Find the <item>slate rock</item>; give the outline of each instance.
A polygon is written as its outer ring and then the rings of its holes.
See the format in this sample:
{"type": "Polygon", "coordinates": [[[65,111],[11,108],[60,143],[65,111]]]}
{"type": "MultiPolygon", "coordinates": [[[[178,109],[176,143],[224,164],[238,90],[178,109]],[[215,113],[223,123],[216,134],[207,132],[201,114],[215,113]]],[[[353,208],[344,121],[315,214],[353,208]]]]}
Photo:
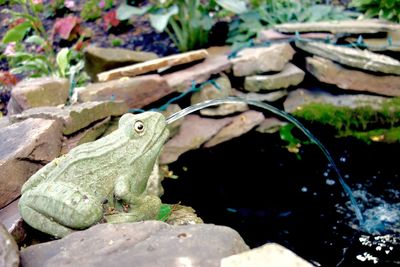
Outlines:
{"type": "Polygon", "coordinates": [[[280,120],[274,117],[269,117],[271,118],[267,118],[259,124],[259,126],[255,130],[261,133],[274,133],[280,130],[281,127],[286,125],[289,123],[280,120]]]}
{"type": "Polygon", "coordinates": [[[292,59],[295,52],[288,42],[283,44],[275,44],[268,47],[246,48],[242,50],[237,53],[236,57],[232,58],[231,61],[233,64],[233,70],[234,76],[244,76],[253,75],[265,72],[276,71],[281,71],[284,67],[288,61],[292,59]]]}
{"type": "Polygon", "coordinates": [[[4,226],[7,230],[13,237],[17,244],[21,244],[24,239],[26,238],[27,234],[26,228],[22,218],[19,212],[18,205],[18,203],[19,199],[16,199],[5,207],[1,209],[0,210],[0,223],[4,225],[4,226]]]}
{"type": "Polygon", "coordinates": [[[393,96],[400,96],[400,76],[392,75],[379,76],[355,70],[348,69],[327,59],[316,57],[311,58],[309,56],[306,60],[306,67],[308,71],[316,77],[319,81],[335,85],[340,88],[353,90],[370,92],[382,95],[393,96]]]}
{"type": "Polygon", "coordinates": [[[44,78],[37,78],[27,79],[20,82],[12,89],[11,94],[11,100],[8,105],[8,113],[10,115],[19,113],[24,110],[35,107],[52,106],[62,105],[66,103],[68,97],[69,91],[69,80],[65,78],[46,77],[44,78]]]}
{"type": "Polygon", "coordinates": [[[297,41],[296,46],[303,50],[315,55],[328,59],[329,59],[348,66],[365,70],[384,73],[389,74],[393,74],[400,75],[400,61],[388,56],[372,52],[365,49],[365,50],[336,45],[327,44],[319,42],[307,42],[297,41]]]}
{"type": "Polygon", "coordinates": [[[118,68],[104,72],[99,73],[97,76],[99,81],[108,81],[125,77],[131,77],[157,70],[161,68],[170,67],[178,65],[192,62],[206,58],[208,54],[207,50],[203,49],[188,52],[150,60],[144,62],[131,65],[124,67],[118,68]]]}
{"type": "Polygon", "coordinates": [[[214,136],[208,141],[204,145],[204,147],[211,147],[239,136],[249,131],[260,123],[265,119],[263,114],[260,112],[249,110],[239,115],[234,117],[232,123],[231,123],[223,128],[214,136]]]}
{"type": "Polygon", "coordinates": [[[92,45],[84,49],[85,70],[93,81],[97,81],[97,74],[102,72],[121,67],[158,58],[157,54],[151,52],[137,51],[133,51],[128,49],[118,48],[103,48],[92,45]]]}
{"type": "Polygon", "coordinates": [[[288,94],[287,90],[277,90],[272,92],[264,93],[253,93],[255,92],[246,93],[233,89],[233,94],[238,97],[248,100],[259,101],[263,102],[264,101],[269,102],[273,102],[278,100],[284,97],[288,94]]]}
{"type": "Polygon", "coordinates": [[[62,239],[31,246],[21,251],[21,257],[22,267],[48,267],[52,266],[63,267],[71,266],[90,267],[114,266],[157,267],[189,266],[196,267],[218,267],[222,258],[248,250],[247,246],[237,232],[228,227],[205,224],[178,226],[173,226],[157,221],[146,221],[145,222],[118,224],[98,224],[86,230],[73,233],[62,239]]]}
{"type": "Polygon", "coordinates": [[[292,64],[288,62],[281,72],[275,74],[261,75],[247,76],[245,79],[244,87],[247,91],[256,92],[264,90],[271,90],[287,88],[293,86],[300,84],[303,80],[305,75],[304,71],[292,64]]]}
{"type": "Polygon", "coordinates": [[[18,246],[13,238],[8,232],[4,226],[0,223],[0,266],[5,267],[18,267],[20,262],[18,246]]]}
{"type": "Polygon", "coordinates": [[[197,115],[187,115],[181,125],[180,130],[177,134],[164,145],[160,158],[160,164],[168,164],[173,162],[177,160],[180,155],[190,150],[199,148],[202,144],[208,140],[213,136],[221,129],[228,124],[232,122],[232,118],[215,119],[203,118],[197,115]]]}
{"type": "Polygon", "coordinates": [[[293,252],[286,248],[278,244],[274,243],[271,243],[243,252],[239,254],[230,256],[222,259],[221,262],[221,267],[263,267],[267,266],[274,267],[313,267],[314,265],[308,262],[301,258],[293,252]]]}
{"type": "Polygon", "coordinates": [[[331,21],[310,22],[296,23],[290,23],[278,24],[273,27],[280,32],[288,32],[292,33],[299,32],[324,32],[352,34],[372,33],[386,32],[396,30],[400,30],[400,25],[396,23],[389,22],[384,20],[370,19],[364,19],[360,20],[353,20],[331,21]]]}
{"type": "Polygon", "coordinates": [[[171,88],[179,92],[184,92],[191,88],[193,81],[196,85],[202,83],[208,80],[211,76],[230,70],[232,65],[228,57],[229,49],[222,47],[214,47],[207,49],[208,55],[205,60],[190,67],[167,74],[163,76],[167,81],[171,88]]]}
{"type": "Polygon", "coordinates": [[[94,101],[63,107],[46,107],[34,108],[27,110],[20,114],[10,116],[10,120],[14,122],[24,120],[28,118],[43,118],[57,120],[63,125],[63,135],[69,135],[78,131],[86,127],[92,123],[110,116],[118,116],[128,112],[128,107],[125,102],[117,101],[94,101]]]}
{"type": "Polygon", "coordinates": [[[0,209],[11,202],[20,195],[20,190],[23,184],[27,179],[44,165],[59,156],[61,145],[61,131],[59,123],[53,120],[37,119],[29,119],[0,129],[0,192],[2,192],[0,196],[0,209]]]}
{"type": "Polygon", "coordinates": [[[96,83],[90,84],[83,88],[77,91],[78,102],[97,101],[107,101],[114,100],[126,102],[129,108],[141,108],[173,92],[174,91],[160,75],[155,74],[153,75],[146,75],[109,81],[107,82],[96,83]]]}

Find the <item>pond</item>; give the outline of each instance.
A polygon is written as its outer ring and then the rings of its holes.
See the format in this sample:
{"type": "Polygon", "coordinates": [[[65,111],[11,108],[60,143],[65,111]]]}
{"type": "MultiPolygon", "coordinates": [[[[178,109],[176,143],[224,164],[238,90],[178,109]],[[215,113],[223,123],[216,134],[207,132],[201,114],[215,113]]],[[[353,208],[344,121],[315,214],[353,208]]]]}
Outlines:
{"type": "MultiPolygon", "coordinates": [[[[376,143],[369,145],[351,138],[335,138],[329,129],[312,125],[312,131],[329,150],[337,164],[345,180],[349,185],[366,219],[391,221],[393,223],[380,233],[369,234],[359,229],[357,219],[348,199],[338,181],[327,160],[317,146],[311,144],[302,146],[298,155],[288,152],[278,134],[262,134],[255,131],[212,148],[204,148],[188,152],[168,167],[179,177],[176,181],[169,179],[163,182],[165,193],[161,200],[167,203],[179,203],[192,206],[205,222],[230,226],[238,231],[250,247],[254,248],[269,242],[276,242],[290,249],[302,257],[318,266],[399,266],[400,240],[399,210],[398,199],[400,194],[398,190],[400,167],[395,156],[400,146],[376,143]],[[375,208],[373,212],[365,212],[371,208],[375,208]]],[[[302,133],[295,132],[300,138],[302,133]]]]}

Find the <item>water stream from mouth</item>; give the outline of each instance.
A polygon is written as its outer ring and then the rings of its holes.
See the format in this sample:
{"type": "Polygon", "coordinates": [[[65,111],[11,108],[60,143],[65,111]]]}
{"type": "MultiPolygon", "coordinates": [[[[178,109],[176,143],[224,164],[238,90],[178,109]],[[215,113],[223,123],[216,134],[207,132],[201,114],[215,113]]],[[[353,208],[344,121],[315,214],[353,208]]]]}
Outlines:
{"type": "Polygon", "coordinates": [[[181,118],[189,114],[208,107],[222,104],[233,103],[245,103],[249,105],[258,107],[269,111],[274,114],[284,118],[293,124],[298,128],[315,144],[316,144],[323,153],[331,165],[331,168],[335,171],[338,180],[347,196],[349,197],[352,208],[353,208],[361,229],[368,232],[368,229],[375,229],[370,225],[364,229],[363,225],[365,224],[364,217],[358,204],[350,187],[346,183],[343,178],[338,168],[329,152],[321,142],[306,128],[302,125],[299,121],[289,114],[273,106],[263,102],[259,101],[246,99],[238,97],[227,97],[225,98],[215,99],[202,102],[188,107],[180,111],[173,114],[166,119],[167,124],[172,123],[181,118]]]}

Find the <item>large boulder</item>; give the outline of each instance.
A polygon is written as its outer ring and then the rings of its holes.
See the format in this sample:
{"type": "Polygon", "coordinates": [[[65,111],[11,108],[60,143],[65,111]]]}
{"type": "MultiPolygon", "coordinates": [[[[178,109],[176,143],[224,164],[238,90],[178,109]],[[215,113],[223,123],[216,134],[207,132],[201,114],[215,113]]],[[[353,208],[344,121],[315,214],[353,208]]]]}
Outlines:
{"type": "Polygon", "coordinates": [[[27,79],[20,82],[12,89],[11,94],[11,98],[7,108],[9,114],[14,114],[19,113],[24,110],[35,107],[50,106],[55,106],[65,104],[67,100],[69,93],[69,83],[68,79],[62,78],[48,77],[43,78],[39,78],[27,79]]]}
{"type": "Polygon", "coordinates": [[[204,224],[173,226],[157,221],[144,221],[146,222],[115,224],[98,224],[86,230],[73,233],[62,239],[31,246],[21,251],[21,261],[23,267],[47,267],[54,266],[63,267],[72,266],[89,267],[93,266],[100,267],[104,266],[167,267],[181,266],[206,267],[219,267],[222,258],[248,250],[247,246],[238,233],[229,227],[204,224]]]}
{"type": "Polygon", "coordinates": [[[2,192],[0,196],[0,208],[5,206],[20,195],[20,189],[27,179],[43,166],[55,158],[59,156],[61,145],[61,128],[59,123],[54,120],[32,118],[21,122],[13,124],[7,127],[0,129],[0,192],[2,192]]]}
{"type": "Polygon", "coordinates": [[[158,58],[157,54],[150,52],[137,51],[133,51],[128,49],[116,48],[105,48],[94,46],[89,46],[84,50],[85,68],[86,71],[93,81],[97,81],[97,74],[102,72],[121,67],[158,58]]]}

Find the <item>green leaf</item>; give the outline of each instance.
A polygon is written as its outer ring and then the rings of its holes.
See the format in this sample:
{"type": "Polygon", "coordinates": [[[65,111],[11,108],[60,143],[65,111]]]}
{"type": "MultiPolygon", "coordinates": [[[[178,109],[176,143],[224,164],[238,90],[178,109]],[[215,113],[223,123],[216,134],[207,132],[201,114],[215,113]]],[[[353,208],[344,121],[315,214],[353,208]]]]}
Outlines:
{"type": "Polygon", "coordinates": [[[68,58],[69,50],[68,48],[63,48],[58,52],[56,56],[56,61],[62,78],[66,76],[66,71],[69,64],[68,58]]]}
{"type": "Polygon", "coordinates": [[[131,6],[124,3],[117,8],[117,9],[116,13],[119,20],[126,20],[130,18],[131,16],[135,15],[140,16],[145,14],[151,7],[150,5],[146,6],[140,8],[131,6]]]}
{"type": "Polygon", "coordinates": [[[166,10],[166,13],[158,14],[151,14],[149,15],[150,23],[155,30],[159,32],[163,32],[165,29],[171,16],[176,15],[179,11],[178,7],[175,5],[172,6],[166,10]]]}
{"type": "Polygon", "coordinates": [[[12,42],[21,42],[24,38],[26,34],[30,29],[31,28],[31,24],[28,22],[24,22],[20,24],[19,24],[11,29],[7,31],[7,32],[1,41],[5,44],[12,42]]]}
{"type": "Polygon", "coordinates": [[[25,41],[25,42],[30,43],[37,44],[35,45],[43,46],[45,44],[45,40],[41,37],[37,35],[31,35],[33,36],[29,36],[25,41]]]}
{"type": "Polygon", "coordinates": [[[168,219],[172,211],[173,205],[165,204],[161,204],[160,211],[158,215],[158,220],[165,221],[168,219]]]}
{"type": "Polygon", "coordinates": [[[249,11],[248,10],[246,6],[246,1],[240,0],[216,0],[217,4],[224,8],[225,9],[234,13],[239,14],[249,11]]]}

